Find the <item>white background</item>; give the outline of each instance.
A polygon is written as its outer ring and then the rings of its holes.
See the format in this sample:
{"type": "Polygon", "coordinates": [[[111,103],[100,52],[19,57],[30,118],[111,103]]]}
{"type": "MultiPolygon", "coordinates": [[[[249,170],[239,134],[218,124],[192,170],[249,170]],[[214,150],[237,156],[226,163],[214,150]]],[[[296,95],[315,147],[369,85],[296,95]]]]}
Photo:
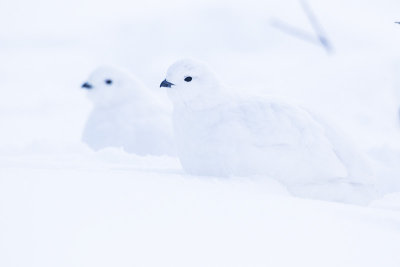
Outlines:
{"type": "MultiPolygon", "coordinates": [[[[370,1],[309,1],[334,47],[334,53],[328,54],[320,47],[286,35],[269,25],[272,18],[277,18],[312,33],[312,29],[298,1],[203,1],[197,3],[184,1],[104,1],[84,0],[54,1],[0,0],[0,266],[319,266],[400,266],[400,200],[396,193],[367,207],[363,207],[291,198],[281,186],[266,178],[230,179],[192,177],[184,175],[177,159],[167,158],[137,157],[112,148],[94,154],[80,140],[82,129],[91,107],[80,86],[95,67],[105,64],[123,66],[141,78],[148,87],[165,94],[159,86],[169,65],[179,58],[192,57],[207,62],[225,83],[245,93],[280,96],[299,103],[328,119],[381,165],[398,162],[400,145],[398,109],[400,102],[400,25],[393,23],[400,20],[400,4],[398,0],[370,1]]],[[[387,176],[387,187],[397,187],[400,172],[390,169],[387,176]]]]}

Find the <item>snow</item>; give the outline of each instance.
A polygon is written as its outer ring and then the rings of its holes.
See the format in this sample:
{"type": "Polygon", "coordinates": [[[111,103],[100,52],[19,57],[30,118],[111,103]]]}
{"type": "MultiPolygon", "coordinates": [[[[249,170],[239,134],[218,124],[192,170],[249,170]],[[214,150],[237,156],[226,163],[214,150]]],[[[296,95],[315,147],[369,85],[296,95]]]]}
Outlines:
{"type": "Polygon", "coordinates": [[[1,262],[3,266],[161,266],[258,266],[269,264],[276,266],[397,266],[400,259],[398,252],[400,215],[398,211],[384,208],[371,208],[292,198],[279,184],[272,180],[235,178],[227,179],[192,177],[183,174],[177,161],[171,158],[141,157],[110,149],[97,154],[82,148],[81,153],[54,157],[50,155],[15,157],[2,164],[2,175],[0,191],[1,215],[1,262]]]}
{"type": "Polygon", "coordinates": [[[143,3],[121,0],[109,1],[37,1],[15,0],[1,3],[0,15],[0,126],[0,266],[333,266],[399,266],[400,224],[399,176],[400,134],[399,129],[400,67],[400,27],[393,22],[399,20],[399,1],[393,0],[376,2],[344,1],[309,1],[333,44],[334,53],[329,55],[321,48],[286,35],[270,26],[270,19],[276,18],[311,32],[311,28],[297,1],[205,1],[193,4],[178,0],[165,2],[152,0],[143,3]],[[265,177],[234,178],[200,177],[185,174],[176,158],[135,156],[115,148],[93,152],[80,141],[83,129],[92,107],[80,86],[87,78],[87,74],[100,65],[109,64],[123,67],[141,79],[146,86],[164,94],[158,87],[171,63],[183,57],[198,58],[208,63],[225,83],[235,88],[248,88],[245,94],[273,95],[298,102],[319,115],[327,118],[356,145],[369,154],[375,170],[386,175],[379,182],[382,190],[391,193],[366,207],[292,197],[282,185],[265,177]]]}

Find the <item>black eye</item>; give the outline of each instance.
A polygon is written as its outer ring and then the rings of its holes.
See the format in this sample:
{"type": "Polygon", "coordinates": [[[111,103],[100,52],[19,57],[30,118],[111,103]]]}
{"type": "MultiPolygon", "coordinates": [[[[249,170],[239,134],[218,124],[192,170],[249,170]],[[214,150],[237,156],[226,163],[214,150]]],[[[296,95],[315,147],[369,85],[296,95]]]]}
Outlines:
{"type": "Polygon", "coordinates": [[[189,82],[192,80],[192,77],[188,76],[189,77],[185,77],[184,81],[189,82]]]}
{"type": "Polygon", "coordinates": [[[106,84],[110,85],[114,82],[110,79],[106,79],[105,82],[106,84]]]}

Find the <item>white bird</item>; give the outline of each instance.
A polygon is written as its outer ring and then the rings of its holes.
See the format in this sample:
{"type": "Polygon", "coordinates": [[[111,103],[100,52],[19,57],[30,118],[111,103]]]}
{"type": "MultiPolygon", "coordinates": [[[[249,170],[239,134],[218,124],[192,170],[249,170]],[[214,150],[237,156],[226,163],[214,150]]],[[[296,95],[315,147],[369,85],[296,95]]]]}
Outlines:
{"type": "Polygon", "coordinates": [[[105,66],[97,69],[92,73],[87,81],[81,87],[88,90],[87,94],[93,105],[93,109],[90,114],[83,133],[82,140],[89,145],[92,149],[97,150],[108,147],[121,147],[127,152],[142,155],[173,155],[176,153],[173,138],[173,134],[171,116],[172,108],[168,105],[167,101],[162,101],[161,97],[148,89],[137,79],[125,71],[109,66],[105,66]]]}
{"type": "Polygon", "coordinates": [[[173,120],[175,137],[179,159],[185,171],[195,175],[220,176],[240,176],[265,175],[279,180],[287,186],[294,195],[337,201],[363,203],[369,201],[371,196],[375,194],[373,186],[373,175],[363,157],[347,142],[321,121],[302,108],[273,99],[253,98],[239,98],[231,93],[204,64],[187,59],[176,62],[168,69],[166,77],[160,86],[165,87],[174,107],[173,120]]]}

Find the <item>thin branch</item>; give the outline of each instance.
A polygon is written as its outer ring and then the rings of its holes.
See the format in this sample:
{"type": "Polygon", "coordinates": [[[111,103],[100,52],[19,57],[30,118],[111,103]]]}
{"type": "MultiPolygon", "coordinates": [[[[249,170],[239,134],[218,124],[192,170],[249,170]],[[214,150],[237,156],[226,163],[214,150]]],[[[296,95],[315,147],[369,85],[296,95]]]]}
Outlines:
{"type": "Polygon", "coordinates": [[[278,29],[287,34],[307,42],[321,46],[329,53],[333,51],[333,48],[324,31],[321,25],[312,11],[310,7],[305,0],[299,0],[303,10],[307,17],[313,29],[315,34],[311,34],[305,31],[298,28],[292,26],[277,19],[271,19],[270,25],[278,29]]]}
{"type": "Polygon", "coordinates": [[[327,51],[327,52],[331,52],[332,51],[332,47],[321,25],[308,4],[305,0],[300,0],[300,3],[312,26],[321,44],[327,51]]]}

